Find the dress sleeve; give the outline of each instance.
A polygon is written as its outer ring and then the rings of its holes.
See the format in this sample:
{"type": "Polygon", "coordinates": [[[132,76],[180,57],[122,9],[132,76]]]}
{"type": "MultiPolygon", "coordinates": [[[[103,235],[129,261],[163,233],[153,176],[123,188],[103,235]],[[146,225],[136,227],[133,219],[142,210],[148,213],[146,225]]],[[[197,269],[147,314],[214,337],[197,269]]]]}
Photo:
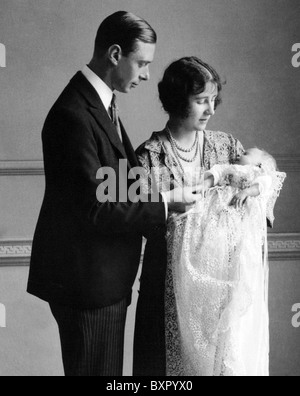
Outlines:
{"type": "Polygon", "coordinates": [[[231,163],[235,163],[238,157],[239,158],[245,151],[245,150],[241,142],[232,135],[229,135],[231,149],[230,162],[231,163]]]}
{"type": "Polygon", "coordinates": [[[144,170],[143,174],[140,179],[141,190],[142,194],[144,194],[148,195],[152,191],[155,184],[152,179],[151,166],[151,160],[149,151],[144,148],[142,145],[136,152],[138,160],[140,165],[144,170]]]}
{"type": "Polygon", "coordinates": [[[159,171],[159,167],[154,168],[151,159],[150,151],[146,150],[144,146],[137,149],[136,154],[140,165],[143,169],[139,182],[141,187],[141,193],[147,195],[156,194],[160,193],[162,196],[165,208],[165,216],[167,220],[168,214],[168,205],[166,197],[164,193],[160,191],[160,187],[155,177],[156,172],[160,173],[159,171]]]}

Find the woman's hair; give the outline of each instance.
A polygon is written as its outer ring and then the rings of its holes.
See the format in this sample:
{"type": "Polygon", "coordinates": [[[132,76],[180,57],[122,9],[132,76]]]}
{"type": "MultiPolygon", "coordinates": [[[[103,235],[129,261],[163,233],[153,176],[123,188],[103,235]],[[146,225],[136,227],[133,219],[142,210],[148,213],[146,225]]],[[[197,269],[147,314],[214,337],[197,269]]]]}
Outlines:
{"type": "Polygon", "coordinates": [[[162,80],[159,84],[159,96],[164,109],[169,115],[173,115],[184,119],[189,116],[189,99],[191,96],[200,94],[205,91],[206,85],[209,82],[216,83],[218,90],[218,95],[215,102],[215,109],[221,102],[221,97],[222,83],[219,75],[212,67],[196,57],[185,57],[171,64],[166,70],[162,80]]]}
{"type": "Polygon", "coordinates": [[[131,13],[123,11],[119,11],[110,16],[103,21],[98,30],[95,43],[95,55],[101,55],[107,51],[111,46],[115,44],[120,46],[125,57],[129,55],[128,54],[135,51],[137,41],[139,40],[145,43],[156,44],[157,40],[156,32],[153,29],[145,20],[131,13]]]}

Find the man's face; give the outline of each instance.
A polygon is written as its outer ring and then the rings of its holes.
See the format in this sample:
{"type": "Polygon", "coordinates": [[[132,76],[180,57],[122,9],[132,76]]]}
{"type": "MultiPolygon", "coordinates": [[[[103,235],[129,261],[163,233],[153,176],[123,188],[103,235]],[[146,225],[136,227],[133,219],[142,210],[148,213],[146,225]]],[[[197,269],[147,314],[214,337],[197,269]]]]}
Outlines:
{"type": "Polygon", "coordinates": [[[113,80],[113,88],[118,91],[124,93],[129,93],[133,89],[137,87],[142,81],[148,81],[150,78],[149,65],[153,62],[155,53],[156,45],[137,41],[135,51],[130,53],[126,56],[121,55],[119,62],[114,71],[113,80]]]}

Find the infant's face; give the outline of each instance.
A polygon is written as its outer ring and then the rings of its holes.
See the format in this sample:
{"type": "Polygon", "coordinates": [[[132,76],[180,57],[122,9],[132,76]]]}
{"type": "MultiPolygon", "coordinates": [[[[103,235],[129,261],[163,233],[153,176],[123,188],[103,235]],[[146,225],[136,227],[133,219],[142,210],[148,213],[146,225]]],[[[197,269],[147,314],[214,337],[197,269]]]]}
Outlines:
{"type": "Polygon", "coordinates": [[[262,160],[263,154],[261,150],[254,148],[252,149],[250,149],[246,150],[244,154],[237,160],[237,164],[240,165],[248,165],[259,166],[262,162],[262,160]]]}

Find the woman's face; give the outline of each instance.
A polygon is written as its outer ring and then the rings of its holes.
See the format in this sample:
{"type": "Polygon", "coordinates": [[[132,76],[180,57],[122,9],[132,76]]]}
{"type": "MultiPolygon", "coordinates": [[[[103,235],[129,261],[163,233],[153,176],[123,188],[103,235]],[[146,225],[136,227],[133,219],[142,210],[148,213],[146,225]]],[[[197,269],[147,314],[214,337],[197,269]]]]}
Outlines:
{"type": "Polygon", "coordinates": [[[215,102],[218,95],[218,89],[216,84],[209,81],[206,85],[205,91],[198,95],[191,96],[189,99],[189,115],[187,119],[183,120],[184,125],[187,130],[192,131],[203,131],[205,130],[210,119],[215,113],[215,102]]]}

